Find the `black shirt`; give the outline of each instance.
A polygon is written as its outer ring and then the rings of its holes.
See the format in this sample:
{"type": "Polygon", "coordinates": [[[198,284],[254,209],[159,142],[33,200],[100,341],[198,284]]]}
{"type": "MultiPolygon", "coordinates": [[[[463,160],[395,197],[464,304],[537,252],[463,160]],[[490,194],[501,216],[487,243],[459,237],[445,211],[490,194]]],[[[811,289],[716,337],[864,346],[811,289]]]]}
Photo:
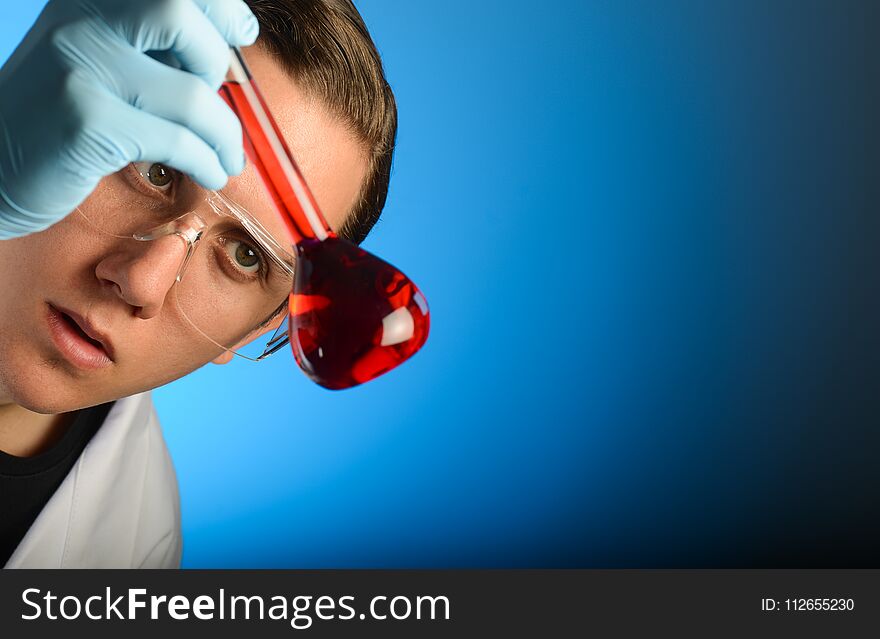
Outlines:
{"type": "Polygon", "coordinates": [[[0,451],[0,567],[4,566],[40,512],[66,476],[87,444],[103,423],[114,402],[77,411],[62,437],[49,449],[33,457],[17,457],[0,451]]]}

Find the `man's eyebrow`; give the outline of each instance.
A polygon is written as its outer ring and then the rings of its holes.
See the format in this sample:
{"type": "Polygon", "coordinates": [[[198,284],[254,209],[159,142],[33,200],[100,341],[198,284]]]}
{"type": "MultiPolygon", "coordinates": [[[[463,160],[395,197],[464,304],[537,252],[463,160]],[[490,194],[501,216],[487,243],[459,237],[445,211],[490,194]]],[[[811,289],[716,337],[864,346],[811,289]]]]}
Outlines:
{"type": "MultiPolygon", "coordinates": [[[[224,224],[242,234],[272,262],[281,267],[285,274],[292,277],[295,266],[295,256],[285,249],[265,226],[244,207],[224,194],[216,192],[223,197],[213,200],[215,202],[219,199],[225,213],[214,212],[221,218],[220,224],[224,224]],[[248,224],[253,224],[256,230],[266,236],[267,240],[254,233],[248,224]],[[234,204],[235,210],[230,204],[234,204]]],[[[212,200],[209,196],[206,201],[213,208],[212,200]]]]}

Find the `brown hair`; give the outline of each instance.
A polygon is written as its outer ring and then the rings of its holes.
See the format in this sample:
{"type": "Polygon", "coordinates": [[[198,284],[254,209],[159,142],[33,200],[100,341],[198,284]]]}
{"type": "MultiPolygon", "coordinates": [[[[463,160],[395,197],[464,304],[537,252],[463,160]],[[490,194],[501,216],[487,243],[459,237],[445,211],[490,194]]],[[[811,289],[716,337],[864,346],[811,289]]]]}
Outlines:
{"type": "Polygon", "coordinates": [[[352,131],[364,144],[368,154],[368,172],[357,203],[341,229],[336,229],[341,236],[356,243],[362,242],[379,218],[387,197],[397,126],[397,111],[394,96],[385,76],[381,59],[362,18],[351,0],[245,0],[260,23],[259,43],[277,57],[282,66],[294,80],[323,101],[352,131]]]}

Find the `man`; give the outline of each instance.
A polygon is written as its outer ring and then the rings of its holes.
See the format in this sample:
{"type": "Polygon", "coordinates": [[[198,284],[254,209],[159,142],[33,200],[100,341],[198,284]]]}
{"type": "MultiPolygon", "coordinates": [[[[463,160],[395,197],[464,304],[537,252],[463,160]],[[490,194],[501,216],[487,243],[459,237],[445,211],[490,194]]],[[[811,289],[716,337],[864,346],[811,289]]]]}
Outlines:
{"type": "Polygon", "coordinates": [[[176,479],[147,390],[181,377],[209,361],[228,362],[240,341],[259,338],[277,323],[278,290],[257,283],[275,261],[235,216],[221,215],[209,192],[222,188],[222,205],[245,211],[282,247],[286,236],[252,166],[244,167],[240,124],[216,92],[225,75],[229,45],[244,46],[260,37],[244,54],[329,225],[356,242],[363,239],[384,206],[396,130],[396,107],[376,50],[353,4],[345,0],[172,0],[95,0],[79,2],[52,1],[0,73],[0,216],[0,256],[0,548],[0,561],[11,567],[170,567],[179,565],[181,547],[176,479]],[[150,233],[153,221],[193,219],[203,225],[198,247],[190,256],[182,232],[150,233]],[[151,241],[139,241],[119,230],[142,219],[151,241]],[[231,297],[216,286],[220,278],[233,290],[247,293],[231,297]]]}

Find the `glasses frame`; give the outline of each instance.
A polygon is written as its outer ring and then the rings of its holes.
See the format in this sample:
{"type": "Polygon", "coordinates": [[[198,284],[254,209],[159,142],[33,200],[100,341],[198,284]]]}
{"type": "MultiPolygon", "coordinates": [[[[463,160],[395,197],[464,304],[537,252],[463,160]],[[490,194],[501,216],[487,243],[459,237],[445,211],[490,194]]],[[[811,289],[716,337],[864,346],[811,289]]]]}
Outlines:
{"type": "MultiPolygon", "coordinates": [[[[259,248],[266,255],[293,280],[295,273],[295,258],[272,235],[253,214],[227,195],[219,191],[208,191],[204,199],[214,212],[220,217],[231,217],[237,220],[259,248]]],[[[174,219],[141,232],[136,232],[131,235],[117,235],[100,228],[78,205],[75,210],[93,227],[103,234],[122,239],[133,239],[139,241],[151,241],[170,236],[177,236],[184,242],[185,252],[175,276],[175,284],[180,282],[189,263],[208,225],[202,216],[195,210],[188,211],[174,219]]],[[[248,361],[259,362],[282,349],[289,341],[288,331],[289,323],[289,316],[287,316],[268,341],[262,353],[256,358],[247,356],[217,342],[194,324],[184,312],[183,316],[192,327],[204,337],[219,347],[232,354],[248,361]]]]}
{"type": "MultiPolygon", "coordinates": [[[[207,197],[208,202],[217,213],[221,215],[227,214],[233,216],[240,221],[243,226],[267,254],[294,279],[295,275],[295,258],[281,246],[256,218],[243,207],[219,191],[210,191],[207,197]],[[219,208],[221,204],[226,207],[225,211],[219,208]]],[[[285,347],[289,342],[289,314],[286,314],[284,319],[267,343],[263,352],[255,359],[230,350],[234,354],[250,361],[258,362],[263,360],[285,347]]]]}

